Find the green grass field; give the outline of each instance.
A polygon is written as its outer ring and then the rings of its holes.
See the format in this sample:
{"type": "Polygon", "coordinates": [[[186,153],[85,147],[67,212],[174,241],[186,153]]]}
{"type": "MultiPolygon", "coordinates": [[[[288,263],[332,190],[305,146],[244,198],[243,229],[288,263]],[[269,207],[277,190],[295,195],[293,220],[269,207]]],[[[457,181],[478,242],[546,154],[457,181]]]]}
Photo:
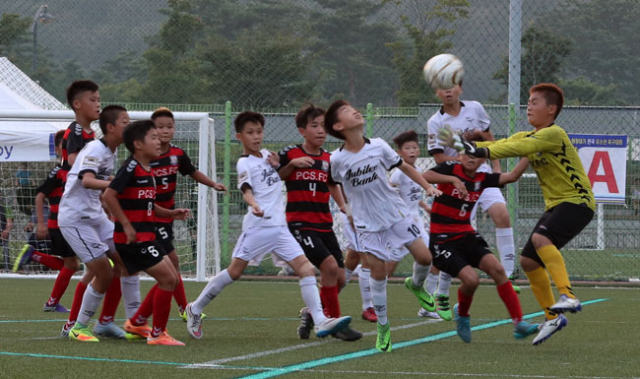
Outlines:
{"type": "MultiPolygon", "coordinates": [[[[464,344],[455,334],[455,322],[431,322],[416,316],[418,306],[411,294],[399,284],[390,284],[388,291],[392,335],[394,350],[387,354],[375,353],[375,325],[360,319],[360,300],[357,283],[353,282],[341,293],[342,313],[354,316],[352,327],[367,334],[361,341],[347,343],[330,338],[300,341],[296,334],[298,309],[303,306],[297,282],[240,281],[227,288],[205,311],[209,316],[203,325],[204,339],[196,340],[190,338],[174,307],[168,328],[171,335],[187,343],[187,347],[152,347],[145,344],[106,339],[96,344],[86,344],[58,338],[65,315],[43,313],[41,308],[53,284],[51,279],[4,279],[0,280],[0,378],[190,378],[259,378],[276,377],[299,378],[497,378],[640,378],[640,320],[640,289],[578,287],[577,292],[582,301],[600,300],[585,306],[580,314],[568,316],[570,325],[539,346],[531,346],[531,340],[515,341],[510,324],[503,321],[507,313],[493,286],[483,285],[478,291],[471,310],[472,327],[476,327],[471,344],[464,344]]],[[[538,309],[530,290],[524,286],[520,299],[525,314],[537,313],[538,309]]],[[[197,295],[205,283],[185,283],[189,299],[197,295]]],[[[62,302],[69,307],[75,285],[73,280],[62,302]]],[[[143,280],[143,294],[152,284],[143,280]]],[[[451,292],[455,296],[455,284],[451,292]]]]}

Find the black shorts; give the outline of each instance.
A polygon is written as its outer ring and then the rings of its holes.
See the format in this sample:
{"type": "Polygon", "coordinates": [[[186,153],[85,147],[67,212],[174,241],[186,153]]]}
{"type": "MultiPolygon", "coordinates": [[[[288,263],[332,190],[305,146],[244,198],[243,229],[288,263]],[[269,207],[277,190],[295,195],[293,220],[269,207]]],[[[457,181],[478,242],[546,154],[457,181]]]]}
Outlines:
{"type": "Polygon", "coordinates": [[[173,233],[173,223],[156,223],[156,240],[162,247],[165,255],[169,254],[175,250],[173,243],[174,238],[173,233]]]}
{"type": "Polygon", "coordinates": [[[483,237],[475,232],[458,239],[441,243],[435,243],[431,242],[429,247],[433,256],[433,263],[435,267],[453,277],[457,277],[460,271],[466,266],[470,266],[478,269],[480,262],[484,256],[492,253],[483,237]]]}
{"type": "Polygon", "coordinates": [[[154,266],[162,261],[165,254],[161,245],[156,241],[152,241],[148,242],[140,242],[132,244],[116,244],[116,249],[123,262],[124,265],[130,275],[143,271],[154,266]]]}
{"type": "Polygon", "coordinates": [[[543,267],[545,266],[536,251],[532,242],[531,237],[533,233],[537,233],[549,238],[556,248],[560,249],[573,239],[576,236],[590,223],[594,215],[594,211],[585,205],[581,205],[564,202],[546,211],[539,220],[521,253],[522,256],[532,259],[537,262],[543,267]]]}
{"type": "Polygon", "coordinates": [[[313,230],[303,229],[299,229],[289,226],[290,231],[301,246],[306,256],[313,265],[318,268],[327,257],[332,256],[334,257],[339,267],[344,269],[344,262],[342,252],[338,241],[333,231],[322,232],[313,230]]]}
{"type": "Polygon", "coordinates": [[[48,231],[52,244],[52,250],[51,255],[56,255],[65,258],[77,256],[73,250],[69,245],[58,228],[52,229],[51,227],[48,231]]]}

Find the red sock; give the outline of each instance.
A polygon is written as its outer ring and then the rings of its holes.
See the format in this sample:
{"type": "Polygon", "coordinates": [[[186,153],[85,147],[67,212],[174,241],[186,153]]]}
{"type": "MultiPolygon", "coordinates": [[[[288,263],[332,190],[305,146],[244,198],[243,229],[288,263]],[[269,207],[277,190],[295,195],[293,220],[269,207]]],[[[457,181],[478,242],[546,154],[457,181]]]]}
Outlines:
{"type": "Polygon", "coordinates": [[[31,257],[32,260],[41,264],[53,270],[60,270],[64,267],[64,263],[62,258],[57,257],[46,254],[36,251],[34,251],[31,257]]]}
{"type": "Polygon", "coordinates": [[[471,304],[473,300],[473,295],[468,295],[464,294],[458,287],[458,314],[463,317],[469,317],[469,311],[471,304]]]}
{"type": "Polygon", "coordinates": [[[99,323],[104,325],[114,321],[114,317],[119,303],[122,295],[121,289],[120,276],[114,276],[110,286],[107,290],[105,295],[104,300],[102,311],[99,319],[99,323]]]}
{"type": "Polygon", "coordinates": [[[512,319],[516,323],[521,322],[523,316],[520,303],[517,294],[513,288],[511,283],[512,282],[508,281],[503,284],[497,287],[498,293],[502,300],[505,304],[512,319]]]}
{"type": "Polygon", "coordinates": [[[60,271],[57,277],[52,290],[50,298],[47,303],[48,306],[52,306],[57,304],[60,300],[65,292],[69,284],[71,278],[75,271],[63,267],[60,271]]]}
{"type": "Polygon", "coordinates": [[[155,293],[158,288],[157,284],[152,287],[143,301],[140,305],[137,311],[130,321],[136,326],[140,326],[146,324],[147,320],[153,312],[153,305],[154,297],[155,293]]]}
{"type": "Polygon", "coordinates": [[[68,324],[75,323],[81,307],[83,299],[84,294],[87,288],[88,284],[81,282],[79,282],[77,286],[75,291],[74,298],[70,312],[68,320],[68,324]]]}
{"type": "Polygon", "coordinates": [[[338,286],[329,287],[323,286],[320,292],[322,299],[323,304],[327,311],[328,311],[329,317],[335,318],[340,317],[340,307],[338,297],[338,286]]]}
{"type": "Polygon", "coordinates": [[[153,303],[153,328],[151,333],[151,337],[154,338],[158,337],[165,329],[167,324],[171,307],[171,300],[174,293],[169,291],[163,290],[158,288],[155,292],[153,303]]]}
{"type": "Polygon", "coordinates": [[[173,293],[173,295],[176,301],[180,313],[183,313],[185,308],[187,304],[187,300],[183,282],[181,277],[179,274],[179,280],[173,293]]]}

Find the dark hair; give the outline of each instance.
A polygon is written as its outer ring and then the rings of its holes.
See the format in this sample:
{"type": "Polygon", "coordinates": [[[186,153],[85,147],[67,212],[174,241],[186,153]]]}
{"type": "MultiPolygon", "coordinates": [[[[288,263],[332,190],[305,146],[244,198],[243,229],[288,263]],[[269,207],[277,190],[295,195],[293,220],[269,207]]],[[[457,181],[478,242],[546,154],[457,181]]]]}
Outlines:
{"type": "Polygon", "coordinates": [[[338,121],[338,111],[341,107],[350,105],[350,103],[345,100],[338,100],[332,103],[326,112],[324,126],[327,133],[332,136],[339,139],[344,140],[346,139],[345,135],[341,132],[334,130],[334,126],[338,121]]]}
{"type": "Polygon", "coordinates": [[[130,123],[125,129],[123,133],[123,141],[127,149],[133,154],[135,153],[134,141],[144,141],[145,138],[150,129],[156,129],[155,123],[151,120],[141,120],[130,123]]]}
{"type": "Polygon", "coordinates": [[[259,113],[250,111],[246,111],[237,115],[234,122],[236,133],[240,133],[243,131],[245,124],[249,122],[258,123],[264,127],[265,123],[265,119],[263,115],[259,113]]]}
{"type": "Polygon", "coordinates": [[[306,128],[307,124],[312,121],[316,118],[325,114],[325,110],[321,108],[316,107],[312,104],[305,107],[298,112],[295,117],[295,123],[298,128],[306,128]]]}
{"type": "Polygon", "coordinates": [[[170,109],[165,107],[159,107],[161,108],[156,109],[151,116],[151,119],[155,121],[157,118],[162,117],[168,117],[174,120],[174,116],[170,109]]]}
{"type": "Polygon", "coordinates": [[[396,145],[398,149],[401,149],[404,144],[412,141],[418,143],[418,135],[414,130],[410,130],[400,134],[393,138],[393,141],[396,145]]]}
{"type": "Polygon", "coordinates": [[[561,111],[564,103],[564,94],[562,89],[558,86],[554,84],[550,83],[541,83],[531,87],[529,91],[530,95],[536,92],[542,93],[547,105],[556,105],[557,109],[554,118],[555,119],[561,111]]]}
{"type": "Polygon", "coordinates": [[[125,112],[128,110],[124,107],[119,105],[109,105],[102,110],[99,117],[99,125],[103,135],[107,135],[107,125],[110,124],[114,125],[119,117],[121,112],[125,112]]]}
{"type": "Polygon", "coordinates": [[[54,145],[55,147],[59,146],[62,141],[63,141],[64,135],[66,130],[59,130],[59,131],[55,133],[54,140],[54,145]]]}
{"type": "Polygon", "coordinates": [[[78,81],[75,81],[67,88],[66,93],[67,101],[72,110],[74,110],[73,103],[76,98],[80,94],[84,92],[96,92],[99,90],[99,86],[95,82],[88,80],[82,80],[78,81]]]}

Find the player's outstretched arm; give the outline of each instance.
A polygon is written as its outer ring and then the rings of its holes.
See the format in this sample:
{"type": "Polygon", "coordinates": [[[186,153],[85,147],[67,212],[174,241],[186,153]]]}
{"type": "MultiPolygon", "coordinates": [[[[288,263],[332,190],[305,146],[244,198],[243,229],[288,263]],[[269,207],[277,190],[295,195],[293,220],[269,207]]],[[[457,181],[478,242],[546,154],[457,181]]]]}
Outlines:
{"type": "Polygon", "coordinates": [[[172,218],[176,220],[185,220],[190,215],[190,211],[185,208],[178,208],[171,210],[154,204],[154,211],[158,217],[167,218],[172,218]]]}
{"type": "Polygon", "coordinates": [[[346,213],[345,203],[345,199],[344,199],[341,188],[336,184],[327,184],[328,187],[330,192],[331,196],[334,200],[338,206],[340,211],[344,213],[346,213]]]}
{"type": "Polygon", "coordinates": [[[112,214],[120,223],[123,227],[125,233],[127,237],[127,245],[136,241],[136,232],[131,223],[123,211],[117,198],[117,191],[111,188],[107,188],[103,195],[103,200],[112,214]]]}
{"type": "Polygon", "coordinates": [[[519,162],[516,166],[512,171],[508,173],[504,173],[500,174],[499,183],[501,185],[516,182],[526,170],[529,165],[529,161],[528,158],[521,158],[519,162]]]}
{"type": "Polygon", "coordinates": [[[104,180],[96,178],[95,173],[89,171],[84,173],[82,177],[82,186],[87,189],[98,190],[103,190],[107,189],[111,181],[109,180],[104,180]]]}
{"type": "Polygon", "coordinates": [[[189,175],[197,182],[203,184],[216,190],[217,191],[226,192],[227,190],[226,186],[224,184],[216,182],[211,179],[205,175],[205,174],[198,170],[196,170],[193,174],[189,175]]]}
{"type": "Polygon", "coordinates": [[[243,194],[243,198],[246,203],[253,209],[253,214],[258,217],[262,217],[264,216],[264,212],[257,203],[253,194],[252,189],[248,186],[243,186],[242,190],[243,194]]]}
{"type": "Polygon", "coordinates": [[[425,180],[431,183],[445,183],[453,185],[464,197],[468,196],[468,192],[463,182],[458,178],[454,176],[441,174],[432,170],[428,170],[421,174],[425,180]]]}
{"type": "Polygon", "coordinates": [[[295,158],[285,165],[280,167],[278,170],[278,173],[281,179],[285,179],[297,168],[308,168],[312,167],[315,162],[313,158],[306,156],[303,157],[295,158]]]}
{"type": "Polygon", "coordinates": [[[425,189],[427,196],[438,196],[442,194],[442,192],[434,188],[416,169],[404,161],[398,168],[411,179],[425,189]]]}

